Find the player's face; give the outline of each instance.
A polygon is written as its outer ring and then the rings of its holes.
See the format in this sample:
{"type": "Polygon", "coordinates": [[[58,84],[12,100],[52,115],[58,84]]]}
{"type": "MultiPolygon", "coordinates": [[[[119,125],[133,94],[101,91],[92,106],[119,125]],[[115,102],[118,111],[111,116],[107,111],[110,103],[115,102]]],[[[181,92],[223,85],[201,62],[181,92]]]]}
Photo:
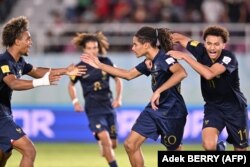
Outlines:
{"type": "Polygon", "coordinates": [[[82,49],[84,50],[83,51],[84,53],[88,53],[94,56],[97,56],[99,51],[98,44],[98,42],[92,41],[86,43],[86,47],[82,49]]]}
{"type": "Polygon", "coordinates": [[[30,51],[30,49],[32,45],[31,35],[30,35],[29,31],[25,31],[24,33],[23,31],[22,37],[19,39],[17,39],[17,43],[19,48],[19,51],[21,55],[28,56],[30,51]]]}
{"type": "Polygon", "coordinates": [[[205,40],[205,47],[208,54],[210,58],[210,59],[215,60],[221,55],[222,49],[226,48],[225,47],[225,43],[224,43],[222,38],[219,36],[208,35],[205,40]]]}
{"type": "Polygon", "coordinates": [[[146,54],[146,50],[145,45],[139,42],[137,37],[133,37],[133,41],[132,50],[135,54],[137,58],[138,58],[145,55],[146,54]]]}

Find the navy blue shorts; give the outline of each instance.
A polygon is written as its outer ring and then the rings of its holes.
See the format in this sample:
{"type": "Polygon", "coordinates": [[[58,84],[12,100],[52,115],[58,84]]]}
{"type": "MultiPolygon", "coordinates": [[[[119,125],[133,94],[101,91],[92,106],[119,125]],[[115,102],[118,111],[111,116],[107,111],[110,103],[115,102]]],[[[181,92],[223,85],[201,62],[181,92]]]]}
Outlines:
{"type": "Polygon", "coordinates": [[[98,115],[92,116],[88,116],[89,123],[89,127],[96,139],[99,140],[98,136],[96,135],[100,132],[104,130],[108,131],[111,139],[116,139],[117,137],[117,129],[116,118],[116,114],[111,113],[109,114],[98,115]]]}
{"type": "Polygon", "coordinates": [[[182,118],[171,118],[163,115],[161,112],[144,110],[139,116],[136,121],[133,127],[132,126],[132,130],[138,133],[147,138],[150,138],[154,140],[157,140],[160,135],[161,137],[161,143],[169,150],[176,150],[182,142],[184,127],[186,123],[186,116],[182,118]]]}
{"type": "Polygon", "coordinates": [[[25,135],[25,134],[20,126],[18,126],[13,120],[7,119],[3,119],[5,120],[0,120],[0,149],[5,152],[8,152],[12,150],[12,144],[14,141],[19,139],[25,135]]]}
{"type": "Polygon", "coordinates": [[[247,108],[242,109],[237,107],[236,108],[224,109],[219,108],[211,105],[205,107],[205,113],[203,123],[203,129],[207,127],[212,127],[216,128],[220,133],[226,126],[226,128],[228,135],[227,142],[234,145],[235,147],[242,148],[248,147],[248,136],[249,138],[248,130],[249,132],[248,123],[248,117],[247,108]]]}

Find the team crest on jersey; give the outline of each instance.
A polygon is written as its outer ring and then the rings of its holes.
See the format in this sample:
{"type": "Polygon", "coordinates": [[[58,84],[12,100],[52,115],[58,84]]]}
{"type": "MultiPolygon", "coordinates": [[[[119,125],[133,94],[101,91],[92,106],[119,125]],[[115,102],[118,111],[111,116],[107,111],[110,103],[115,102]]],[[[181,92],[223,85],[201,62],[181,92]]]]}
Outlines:
{"type": "Polygon", "coordinates": [[[23,132],[22,131],[22,129],[20,128],[16,128],[16,131],[19,133],[23,132]]]}
{"type": "Polygon", "coordinates": [[[169,65],[174,63],[175,62],[174,58],[170,57],[171,58],[168,58],[165,60],[168,65],[169,63],[169,65]]]}
{"type": "Polygon", "coordinates": [[[75,80],[76,76],[70,76],[71,81],[72,80],[75,80]]]}
{"type": "Polygon", "coordinates": [[[190,45],[196,47],[199,43],[199,41],[194,41],[196,40],[192,41],[191,41],[190,45]]]}
{"type": "Polygon", "coordinates": [[[226,64],[230,63],[231,62],[231,58],[226,56],[224,56],[222,62],[226,64]]]}
{"type": "Polygon", "coordinates": [[[2,73],[6,73],[10,72],[9,66],[8,65],[4,65],[2,66],[1,67],[2,73]]]}

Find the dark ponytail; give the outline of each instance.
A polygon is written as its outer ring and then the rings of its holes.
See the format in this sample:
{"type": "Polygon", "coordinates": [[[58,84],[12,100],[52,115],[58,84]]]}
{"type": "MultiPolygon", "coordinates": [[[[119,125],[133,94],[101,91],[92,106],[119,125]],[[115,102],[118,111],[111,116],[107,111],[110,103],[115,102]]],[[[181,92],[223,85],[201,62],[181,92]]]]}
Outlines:
{"type": "Polygon", "coordinates": [[[137,37],[139,42],[143,44],[144,43],[148,42],[153,47],[159,47],[157,48],[162,49],[166,52],[173,49],[173,45],[171,37],[171,33],[169,29],[165,28],[155,28],[157,29],[150,27],[143,27],[137,31],[135,35],[135,37],[137,37]]]}

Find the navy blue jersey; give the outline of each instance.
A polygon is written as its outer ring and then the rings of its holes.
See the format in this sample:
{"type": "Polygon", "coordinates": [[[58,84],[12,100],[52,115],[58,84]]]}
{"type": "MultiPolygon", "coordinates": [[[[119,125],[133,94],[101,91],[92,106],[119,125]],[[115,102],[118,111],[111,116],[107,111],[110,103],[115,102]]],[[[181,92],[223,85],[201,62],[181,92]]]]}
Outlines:
{"type": "MultiPolygon", "coordinates": [[[[152,76],[151,85],[153,92],[157,89],[164,83],[172,76],[172,72],[169,69],[173,64],[178,63],[176,60],[168,55],[166,55],[164,51],[162,50],[161,49],[152,61],[152,68],[148,69],[144,61],[137,65],[136,68],[139,72],[147,76],[151,75],[152,76]]],[[[158,111],[163,112],[164,112],[171,117],[177,118],[178,117],[182,117],[187,114],[187,110],[182,96],[180,93],[180,83],[168,89],[161,93],[160,98],[158,109],[158,111]],[[176,112],[176,108],[177,110],[179,112],[176,112]]],[[[146,106],[151,109],[151,104],[150,103],[146,106]]]]}
{"type": "MultiPolygon", "coordinates": [[[[87,69],[87,73],[81,76],[73,77],[71,77],[71,81],[75,84],[78,81],[80,81],[83,92],[83,96],[85,100],[85,110],[88,116],[92,115],[91,116],[95,115],[111,113],[113,112],[112,103],[112,92],[111,92],[109,84],[110,76],[113,77],[107,73],[99,69],[94,68],[91,66],[83,62],[81,62],[77,64],[80,65],[85,65],[87,69]]],[[[101,62],[105,64],[113,66],[113,64],[109,58],[105,57],[98,57],[100,62],[101,62]]]]}
{"type": "Polygon", "coordinates": [[[236,103],[237,101],[241,108],[245,108],[247,106],[247,102],[246,99],[243,94],[240,90],[239,82],[238,65],[237,59],[233,53],[227,50],[222,50],[222,52],[219,58],[214,62],[210,59],[203,44],[196,41],[190,41],[187,46],[187,50],[191,52],[197,60],[200,63],[209,67],[216,63],[222,64],[226,69],[226,71],[220,75],[215,77],[211,80],[207,80],[201,76],[201,89],[204,100],[206,104],[217,105],[218,107],[221,106],[222,108],[236,103]]]}
{"type": "Polygon", "coordinates": [[[11,103],[10,103],[13,90],[8,87],[3,80],[4,77],[10,74],[12,74],[16,76],[16,78],[20,78],[22,75],[26,74],[32,70],[33,66],[30,64],[25,62],[24,58],[22,57],[16,62],[13,57],[12,57],[8,51],[4,52],[6,53],[0,54],[0,119],[4,117],[8,117],[12,115],[11,107],[11,103]]]}

